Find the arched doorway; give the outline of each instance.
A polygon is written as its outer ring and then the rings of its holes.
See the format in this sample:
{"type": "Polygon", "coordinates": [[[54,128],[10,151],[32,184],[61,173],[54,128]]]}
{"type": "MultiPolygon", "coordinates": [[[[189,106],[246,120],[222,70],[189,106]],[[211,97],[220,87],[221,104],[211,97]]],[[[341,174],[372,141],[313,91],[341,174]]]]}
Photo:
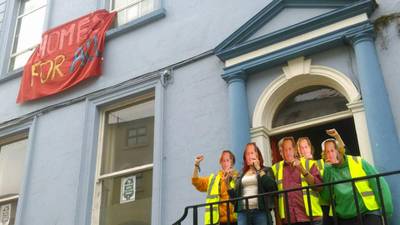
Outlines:
{"type": "MultiPolygon", "coordinates": [[[[373,161],[363,106],[361,101],[361,97],[357,89],[349,78],[340,72],[328,67],[315,65],[311,65],[311,60],[306,60],[302,57],[288,62],[288,66],[283,67],[284,73],[268,85],[264,90],[257,102],[253,116],[251,133],[252,141],[255,141],[262,148],[266,163],[271,163],[276,160],[277,151],[274,151],[275,142],[281,137],[286,136],[310,136],[313,140],[314,147],[320,151],[320,141],[328,137],[326,134],[324,137],[324,130],[330,128],[337,128],[341,134],[350,150],[350,154],[362,155],[365,159],[372,163],[373,161]]],[[[316,157],[318,159],[318,150],[316,157]]]]}

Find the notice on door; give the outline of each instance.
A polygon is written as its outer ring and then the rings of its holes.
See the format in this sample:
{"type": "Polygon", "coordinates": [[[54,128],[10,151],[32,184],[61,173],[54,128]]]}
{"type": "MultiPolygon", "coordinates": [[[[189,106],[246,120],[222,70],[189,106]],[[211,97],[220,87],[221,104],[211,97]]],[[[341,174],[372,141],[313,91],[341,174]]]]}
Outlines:
{"type": "Polygon", "coordinates": [[[8,205],[2,205],[0,208],[0,225],[9,225],[11,217],[11,204],[6,204],[8,205]]]}
{"type": "Polygon", "coordinates": [[[130,177],[125,177],[121,179],[121,189],[120,202],[121,204],[124,203],[135,201],[136,185],[136,176],[128,176],[130,177]]]}

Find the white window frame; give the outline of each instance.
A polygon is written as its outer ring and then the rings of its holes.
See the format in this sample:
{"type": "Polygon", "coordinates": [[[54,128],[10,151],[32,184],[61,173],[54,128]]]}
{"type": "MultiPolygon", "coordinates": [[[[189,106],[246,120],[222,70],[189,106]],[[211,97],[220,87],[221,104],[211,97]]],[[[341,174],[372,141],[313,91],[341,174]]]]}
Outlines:
{"type": "MultiPolygon", "coordinates": [[[[31,14],[45,7],[48,7],[48,1],[46,0],[46,2],[41,6],[25,13],[21,15],[19,15],[21,8],[21,6],[22,0],[18,0],[17,6],[17,10],[13,25],[13,34],[11,38],[12,42],[8,59],[7,67],[6,68],[8,72],[11,72],[15,70],[16,70],[20,69],[18,68],[11,69],[11,63],[13,58],[23,54],[36,48],[40,43],[35,44],[22,51],[13,53],[14,46],[16,45],[16,40],[15,38],[17,34],[17,27],[18,21],[19,19],[31,14]]],[[[44,20],[43,19],[42,31],[44,31],[45,25],[46,24],[47,10],[46,13],[44,20]]]]}
{"type": "Polygon", "coordinates": [[[21,216],[21,211],[23,199],[21,198],[21,194],[26,190],[24,178],[28,177],[29,169],[26,167],[29,167],[29,163],[28,163],[30,155],[30,144],[31,139],[29,137],[33,134],[33,130],[29,129],[31,126],[32,121],[28,121],[27,123],[20,126],[5,128],[4,130],[0,130],[0,146],[9,144],[20,141],[26,139],[27,141],[27,146],[24,165],[23,174],[21,178],[21,184],[20,188],[19,193],[9,195],[6,197],[0,197],[0,205],[10,202],[17,201],[17,206],[15,214],[15,224],[19,224],[18,222],[21,216]]]}
{"type": "MultiPolygon", "coordinates": [[[[97,153],[96,165],[95,180],[95,185],[93,193],[93,200],[91,220],[91,225],[100,225],[100,216],[102,197],[103,180],[122,176],[146,171],[153,170],[152,193],[151,222],[153,224],[158,224],[158,222],[153,219],[159,217],[159,215],[153,215],[154,207],[153,203],[158,201],[159,196],[153,194],[159,191],[155,185],[154,186],[154,181],[158,179],[159,171],[155,171],[155,161],[160,159],[157,155],[158,150],[157,149],[156,131],[157,127],[156,122],[154,124],[154,136],[153,159],[153,163],[146,164],[127,169],[105,174],[101,175],[103,152],[104,134],[104,130],[106,119],[106,114],[111,110],[130,105],[140,101],[154,99],[156,105],[157,101],[154,91],[148,93],[140,95],[124,101],[104,107],[100,111],[99,126],[98,130],[97,153]]],[[[156,121],[156,108],[154,114],[155,119],[156,121]]]]}
{"type": "MultiPolygon", "coordinates": [[[[126,5],[122,7],[114,9],[112,8],[113,0],[109,0],[108,3],[108,8],[109,8],[111,12],[117,12],[117,14],[120,12],[133,6],[139,4],[144,1],[147,1],[145,0],[136,0],[133,2],[129,3],[126,5]]],[[[125,21],[123,24],[115,26],[116,27],[124,26],[125,25],[140,18],[144,17],[144,16],[153,12],[160,8],[161,4],[160,5],[160,0],[150,0],[153,1],[154,6],[152,10],[144,14],[140,13],[141,14],[137,17],[129,21],[125,21]]]]}

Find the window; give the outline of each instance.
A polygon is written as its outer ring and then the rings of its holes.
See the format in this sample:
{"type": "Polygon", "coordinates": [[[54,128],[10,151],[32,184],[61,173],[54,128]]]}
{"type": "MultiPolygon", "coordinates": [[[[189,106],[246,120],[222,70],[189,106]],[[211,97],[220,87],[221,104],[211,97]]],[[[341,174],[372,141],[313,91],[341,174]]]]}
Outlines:
{"type": "Polygon", "coordinates": [[[26,137],[22,136],[17,136],[4,140],[0,140],[0,224],[5,224],[12,225],[15,223],[15,219],[16,211],[20,189],[23,173],[26,152],[27,146],[27,141],[26,137]]]}
{"type": "Polygon", "coordinates": [[[331,88],[322,86],[311,86],[300,90],[294,93],[290,96],[280,105],[278,110],[275,114],[274,120],[272,126],[276,127],[289,124],[306,120],[331,114],[347,110],[347,101],[345,97],[337,91],[331,88]]]}
{"type": "Polygon", "coordinates": [[[108,109],[103,112],[101,135],[102,151],[99,157],[99,174],[97,177],[96,193],[100,194],[100,199],[97,199],[99,206],[98,224],[105,225],[138,224],[151,224],[153,166],[154,126],[154,94],[150,93],[130,101],[126,104],[108,109]]]}
{"type": "Polygon", "coordinates": [[[115,26],[119,26],[127,23],[135,19],[143,16],[155,10],[156,8],[156,0],[111,0],[111,9],[112,11],[116,11],[118,12],[115,24],[115,26]]]}
{"type": "Polygon", "coordinates": [[[11,54],[9,67],[9,71],[12,71],[21,67],[24,66],[27,61],[33,52],[34,48],[40,43],[43,30],[44,21],[46,12],[46,0],[22,0],[19,7],[18,12],[14,37],[13,38],[13,45],[11,54]]]}
{"type": "Polygon", "coordinates": [[[2,34],[2,27],[4,19],[5,12],[6,2],[5,0],[0,0],[0,38],[2,34]]]}

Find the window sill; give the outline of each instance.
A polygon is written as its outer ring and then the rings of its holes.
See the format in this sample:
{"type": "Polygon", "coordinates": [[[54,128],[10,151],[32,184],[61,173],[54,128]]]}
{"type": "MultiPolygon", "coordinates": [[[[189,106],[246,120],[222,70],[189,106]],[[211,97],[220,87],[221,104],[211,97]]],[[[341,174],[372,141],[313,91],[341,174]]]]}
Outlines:
{"type": "Polygon", "coordinates": [[[0,77],[0,84],[4,83],[8,81],[19,77],[22,76],[23,72],[23,67],[19,68],[13,71],[11,71],[5,74],[4,76],[0,77]]]}
{"type": "Polygon", "coordinates": [[[106,32],[106,41],[124,34],[130,31],[138,28],[152,22],[165,17],[166,13],[165,9],[161,8],[154,11],[143,16],[132,21],[117,27],[113,28],[110,30],[106,32]]]}

